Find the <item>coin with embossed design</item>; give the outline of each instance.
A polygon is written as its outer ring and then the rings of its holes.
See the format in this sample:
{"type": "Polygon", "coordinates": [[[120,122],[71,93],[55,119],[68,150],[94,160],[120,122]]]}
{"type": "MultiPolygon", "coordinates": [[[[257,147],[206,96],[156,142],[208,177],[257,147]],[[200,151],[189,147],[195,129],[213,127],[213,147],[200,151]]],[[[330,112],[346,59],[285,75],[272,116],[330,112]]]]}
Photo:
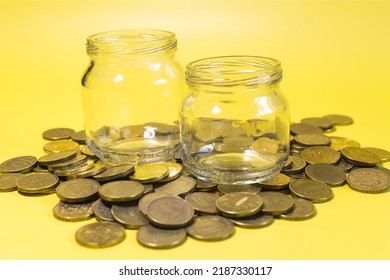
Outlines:
{"type": "Polygon", "coordinates": [[[92,207],[93,213],[95,217],[98,221],[115,221],[112,215],[111,210],[111,204],[100,199],[99,199],[94,202],[93,203],[92,207]]]}
{"type": "Polygon", "coordinates": [[[59,179],[56,175],[49,173],[31,173],[17,180],[16,183],[18,191],[22,193],[52,193],[56,191],[56,187],[59,183],[59,179]]]}
{"type": "Polygon", "coordinates": [[[290,182],[291,182],[291,178],[288,176],[282,173],[276,173],[276,174],[267,179],[262,181],[256,184],[259,186],[263,189],[270,190],[278,190],[282,189],[287,188],[290,182]]]}
{"type": "Polygon", "coordinates": [[[140,227],[149,223],[149,222],[141,213],[136,202],[130,202],[129,203],[125,203],[117,204],[112,205],[111,212],[114,219],[118,222],[122,224],[125,228],[134,229],[140,228],[140,227]]]}
{"type": "Polygon", "coordinates": [[[381,148],[371,147],[364,147],[363,149],[367,150],[372,153],[378,156],[380,162],[386,162],[390,160],[390,152],[386,150],[381,148]]]}
{"type": "Polygon", "coordinates": [[[259,212],[263,206],[263,202],[261,197],[255,194],[250,193],[238,192],[230,193],[221,196],[216,202],[216,206],[220,211],[222,216],[231,217],[244,217],[253,215],[259,212]]]}
{"type": "Polygon", "coordinates": [[[219,196],[213,193],[203,192],[194,192],[187,195],[186,194],[185,200],[190,203],[193,207],[198,213],[207,214],[217,214],[219,211],[216,207],[215,203],[219,196]]]}
{"type": "Polygon", "coordinates": [[[349,162],[353,163],[354,165],[361,166],[374,166],[380,162],[380,160],[378,156],[374,153],[370,152],[370,151],[363,148],[357,147],[346,147],[341,150],[341,154],[344,159],[349,162]]]}
{"type": "Polygon", "coordinates": [[[5,174],[0,174],[0,192],[8,192],[17,190],[16,181],[21,178],[25,176],[24,174],[14,173],[3,173],[5,174]]]}
{"type": "Polygon", "coordinates": [[[390,175],[383,171],[379,169],[371,168],[360,168],[352,171],[348,174],[347,179],[348,185],[351,189],[362,192],[369,193],[378,193],[386,191],[390,185],[390,175]]]}
{"type": "Polygon", "coordinates": [[[319,164],[314,164],[308,165],[305,170],[305,171],[308,177],[314,180],[319,181],[325,183],[331,187],[334,187],[343,185],[346,179],[346,175],[344,171],[339,167],[334,165],[318,163],[319,164]]]}
{"type": "Polygon", "coordinates": [[[293,209],[294,205],[294,201],[291,196],[289,196],[285,194],[273,191],[264,191],[266,192],[261,192],[258,194],[262,199],[263,203],[262,212],[265,213],[274,215],[278,215],[282,214],[287,213],[293,209]]]}
{"type": "Polygon", "coordinates": [[[79,145],[78,143],[70,139],[66,139],[64,140],[58,140],[47,143],[43,146],[44,151],[48,152],[49,153],[64,151],[74,151],[78,149],[79,145]]]}
{"type": "Polygon", "coordinates": [[[102,172],[98,174],[93,176],[93,180],[94,179],[100,182],[106,182],[108,181],[122,179],[126,179],[130,174],[134,172],[134,165],[130,164],[123,164],[121,165],[109,166],[102,172]]]}
{"type": "Polygon", "coordinates": [[[306,199],[298,198],[294,198],[294,208],[290,212],[282,214],[278,217],[282,219],[296,221],[306,220],[311,218],[315,216],[317,211],[313,203],[310,201],[306,199]]]}
{"type": "Polygon", "coordinates": [[[291,192],[294,196],[302,198],[307,199],[314,203],[319,203],[328,201],[333,198],[333,191],[329,186],[324,183],[320,182],[310,179],[296,179],[290,183],[289,187],[291,192]]]}
{"type": "Polygon", "coordinates": [[[229,219],[219,216],[213,215],[207,215],[201,216],[196,217],[191,225],[186,228],[187,234],[192,237],[196,239],[208,241],[217,241],[224,240],[230,237],[234,234],[235,230],[234,225],[229,219]]]}
{"type": "Polygon", "coordinates": [[[331,143],[330,147],[336,150],[340,151],[345,147],[360,147],[360,143],[359,143],[356,141],[348,138],[336,136],[329,136],[331,143]]]}
{"type": "Polygon", "coordinates": [[[74,132],[75,134],[75,130],[70,128],[55,128],[46,130],[42,133],[42,137],[47,140],[56,140],[69,139],[74,132]]]}
{"type": "Polygon", "coordinates": [[[0,164],[0,173],[16,173],[27,172],[33,169],[37,164],[37,158],[33,156],[20,156],[5,161],[0,164]]]}
{"type": "Polygon", "coordinates": [[[143,196],[144,192],[144,186],[140,183],[132,181],[124,180],[120,180],[118,181],[114,181],[106,183],[101,186],[98,191],[100,198],[106,201],[113,202],[126,202],[135,200],[143,196]]]}
{"type": "Polygon", "coordinates": [[[75,222],[87,220],[92,218],[94,214],[92,207],[92,206],[94,202],[82,203],[69,203],[61,201],[59,203],[55,205],[53,209],[53,213],[54,217],[62,221],[75,222]]]}
{"type": "Polygon", "coordinates": [[[134,174],[130,175],[130,179],[144,183],[150,183],[155,182],[168,176],[169,174],[169,168],[166,166],[162,164],[153,163],[151,164],[145,164],[136,166],[134,170],[134,174]]]}
{"type": "Polygon", "coordinates": [[[155,185],[154,191],[158,193],[170,193],[174,195],[177,195],[184,196],[194,191],[195,189],[196,181],[194,178],[187,176],[183,175],[172,181],[165,183],[161,185],[155,185]]]}
{"type": "Polygon", "coordinates": [[[103,222],[96,222],[85,225],[78,229],[75,235],[76,241],[81,245],[87,247],[96,248],[100,248],[112,246],[116,245],[124,240],[126,236],[125,228],[120,224],[116,222],[101,221],[103,222]]]}
{"type": "Polygon", "coordinates": [[[337,164],[339,161],[341,157],[340,152],[330,147],[324,146],[313,146],[305,149],[301,152],[301,156],[303,160],[310,164],[320,163],[333,164],[337,164]]]}
{"type": "Polygon", "coordinates": [[[165,249],[176,247],[182,244],[187,238],[187,234],[184,228],[174,229],[166,229],[158,228],[150,224],[148,224],[141,227],[137,232],[137,240],[141,245],[152,248],[165,249]]]}
{"type": "Polygon", "coordinates": [[[90,179],[74,179],[68,181],[62,182],[56,189],[57,196],[63,201],[72,203],[77,202],[82,202],[86,201],[91,200],[98,197],[98,192],[100,185],[97,181],[90,179]]]}
{"type": "Polygon", "coordinates": [[[177,197],[173,195],[168,193],[159,193],[153,192],[143,196],[139,201],[138,204],[138,206],[141,212],[144,216],[147,216],[147,209],[150,203],[155,200],[162,197],[177,197]]]}

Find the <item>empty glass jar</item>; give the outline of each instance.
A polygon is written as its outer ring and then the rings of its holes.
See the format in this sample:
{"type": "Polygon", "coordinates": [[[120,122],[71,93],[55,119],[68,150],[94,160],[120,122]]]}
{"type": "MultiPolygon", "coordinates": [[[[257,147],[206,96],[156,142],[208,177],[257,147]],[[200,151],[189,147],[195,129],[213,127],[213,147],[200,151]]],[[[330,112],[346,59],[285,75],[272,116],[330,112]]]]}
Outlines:
{"type": "Polygon", "coordinates": [[[92,35],[87,38],[87,53],[90,58],[90,63],[82,78],[82,95],[85,129],[89,148],[104,161],[111,164],[156,162],[173,158],[179,146],[179,130],[178,121],[184,83],[184,74],[175,57],[177,42],[175,34],[171,32],[162,30],[125,30],[108,32],[92,35]]]}
{"type": "Polygon", "coordinates": [[[244,184],[258,182],[281,170],[289,154],[289,110],[288,103],[281,91],[279,86],[282,76],[282,70],[281,63],[275,59],[255,56],[225,56],[202,59],[189,63],[186,68],[186,80],[189,90],[189,95],[185,98],[180,111],[181,117],[180,127],[183,163],[192,174],[201,179],[217,183],[228,184],[244,184]]]}

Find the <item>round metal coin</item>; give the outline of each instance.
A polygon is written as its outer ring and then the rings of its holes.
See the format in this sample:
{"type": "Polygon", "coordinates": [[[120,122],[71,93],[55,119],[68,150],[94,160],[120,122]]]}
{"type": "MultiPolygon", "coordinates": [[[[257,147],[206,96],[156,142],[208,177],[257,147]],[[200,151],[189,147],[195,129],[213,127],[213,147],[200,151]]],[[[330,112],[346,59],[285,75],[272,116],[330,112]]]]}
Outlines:
{"type": "Polygon", "coordinates": [[[263,206],[262,211],[264,213],[275,215],[279,215],[285,213],[287,213],[293,209],[294,205],[294,200],[289,196],[285,194],[277,192],[271,191],[266,191],[264,192],[260,192],[258,195],[262,198],[263,202],[263,206]]]}
{"type": "Polygon", "coordinates": [[[307,199],[314,203],[319,203],[328,201],[333,198],[333,191],[329,186],[324,183],[320,182],[310,179],[296,179],[290,183],[289,187],[291,192],[294,196],[302,198],[307,199]]]}
{"type": "Polygon", "coordinates": [[[70,139],[65,139],[67,140],[60,140],[52,141],[48,143],[43,146],[44,151],[48,152],[49,153],[53,153],[63,151],[74,151],[78,149],[79,145],[78,143],[70,139]]]}
{"type": "Polygon", "coordinates": [[[334,165],[328,164],[324,164],[318,163],[320,164],[313,164],[309,165],[306,167],[305,172],[309,178],[313,179],[314,180],[322,182],[330,186],[330,187],[334,187],[343,185],[346,179],[346,175],[344,171],[339,167],[334,165]]]}
{"type": "Polygon", "coordinates": [[[339,151],[336,150],[330,147],[322,146],[313,146],[305,149],[301,152],[301,156],[303,160],[310,164],[320,163],[333,164],[337,164],[339,161],[341,156],[339,151]]]}
{"type": "Polygon", "coordinates": [[[358,166],[375,166],[380,160],[378,156],[368,150],[358,147],[346,147],[341,150],[341,153],[344,159],[358,166]]]}
{"type": "Polygon", "coordinates": [[[386,162],[390,160],[390,152],[384,149],[372,147],[364,147],[363,149],[367,150],[372,153],[378,156],[380,162],[386,162]]]}
{"type": "Polygon", "coordinates": [[[294,136],[300,134],[323,134],[323,133],[322,129],[316,126],[310,124],[302,123],[295,123],[290,125],[290,133],[294,136]]]}
{"type": "Polygon", "coordinates": [[[85,203],[68,203],[60,201],[53,209],[53,213],[54,217],[60,220],[70,222],[75,222],[87,220],[92,218],[94,214],[93,210],[92,209],[93,202],[85,203]]]}
{"type": "Polygon", "coordinates": [[[49,140],[55,140],[68,139],[72,136],[71,135],[75,133],[75,130],[74,130],[70,128],[52,128],[54,129],[49,129],[43,132],[42,135],[43,138],[49,140]]]}
{"type": "Polygon", "coordinates": [[[158,228],[150,224],[148,224],[141,227],[137,232],[137,241],[142,245],[147,247],[163,249],[172,248],[178,246],[184,242],[187,237],[187,233],[183,228],[179,229],[164,229],[158,228]]]}
{"type": "Polygon", "coordinates": [[[245,228],[261,228],[269,225],[273,223],[274,219],[274,216],[270,214],[267,214],[260,212],[256,214],[248,217],[242,218],[230,218],[230,219],[234,224],[234,225],[245,228]]]}
{"type": "Polygon", "coordinates": [[[99,199],[95,201],[92,206],[93,213],[95,217],[98,221],[115,221],[112,215],[111,210],[111,204],[108,203],[100,199],[99,199]]]}
{"type": "Polygon", "coordinates": [[[169,170],[167,166],[160,164],[156,164],[152,163],[154,164],[149,164],[139,165],[135,167],[134,174],[130,176],[131,179],[137,181],[144,183],[148,183],[155,182],[168,176],[169,174],[169,170]]]}
{"type": "Polygon", "coordinates": [[[308,124],[321,128],[323,130],[327,130],[332,128],[333,127],[333,123],[330,119],[318,117],[309,117],[301,120],[301,123],[308,124]]]}
{"type": "Polygon", "coordinates": [[[331,141],[329,137],[325,135],[321,134],[299,134],[294,137],[294,141],[299,144],[305,146],[330,146],[331,141]]]}
{"type": "Polygon", "coordinates": [[[297,221],[310,219],[311,218],[315,216],[317,211],[314,205],[311,201],[304,199],[298,198],[294,198],[294,208],[290,212],[282,214],[278,217],[282,219],[289,220],[297,221]]]}
{"type": "Polygon", "coordinates": [[[331,145],[330,147],[336,150],[340,151],[345,147],[360,147],[360,143],[357,142],[357,141],[343,137],[331,136],[329,137],[331,140],[331,145]]]}
{"type": "Polygon", "coordinates": [[[239,217],[245,217],[253,215],[259,212],[263,206],[263,202],[261,197],[255,194],[235,192],[236,193],[231,193],[221,196],[216,202],[216,206],[220,211],[223,216],[236,218],[239,217]]]}
{"type": "Polygon", "coordinates": [[[37,164],[37,158],[33,156],[19,156],[21,157],[16,157],[5,161],[0,164],[0,173],[18,173],[27,172],[33,169],[37,164]]]}
{"type": "Polygon", "coordinates": [[[307,163],[301,158],[297,156],[290,156],[291,160],[291,164],[287,166],[282,169],[281,173],[286,174],[288,175],[302,172],[305,168],[307,163]]]}
{"type": "Polygon", "coordinates": [[[122,204],[114,204],[111,209],[112,216],[113,216],[116,221],[122,224],[125,228],[134,229],[140,228],[140,227],[149,223],[149,222],[141,213],[136,203],[124,203],[126,204],[120,203],[122,204]]]}
{"type": "Polygon", "coordinates": [[[353,119],[350,117],[345,115],[335,114],[329,114],[322,117],[328,119],[334,124],[332,125],[349,125],[353,123],[353,119]]]}
{"type": "Polygon", "coordinates": [[[131,181],[123,180],[118,181],[114,181],[104,184],[100,187],[98,192],[101,199],[111,202],[126,202],[134,200],[139,198],[143,196],[144,192],[144,186],[140,183],[131,181]]]}
{"type": "Polygon", "coordinates": [[[126,179],[130,174],[134,172],[134,165],[130,164],[124,164],[122,165],[110,166],[108,167],[102,172],[98,174],[93,176],[93,180],[94,179],[100,182],[105,182],[113,180],[122,179],[126,179]]]}
{"type": "Polygon", "coordinates": [[[170,193],[174,195],[177,195],[184,196],[194,191],[195,190],[196,180],[193,178],[188,176],[182,175],[176,179],[167,183],[165,183],[161,185],[155,185],[154,191],[157,193],[170,193]]]}
{"type": "Polygon", "coordinates": [[[72,203],[79,202],[84,202],[95,198],[98,196],[98,192],[100,185],[97,181],[90,179],[74,179],[67,181],[63,182],[57,187],[56,192],[58,197],[63,201],[72,203]]]}
{"type": "Polygon", "coordinates": [[[215,203],[219,196],[213,193],[203,192],[195,192],[188,194],[185,198],[186,201],[189,202],[196,211],[203,214],[217,214],[219,211],[216,207],[215,203]]]}
{"type": "Polygon", "coordinates": [[[222,194],[226,194],[236,192],[244,192],[256,194],[260,192],[262,188],[257,185],[251,184],[239,184],[235,185],[231,184],[219,184],[218,187],[218,191],[222,194]]]}
{"type": "Polygon", "coordinates": [[[24,176],[16,181],[17,190],[22,193],[52,193],[56,191],[56,187],[59,183],[59,179],[56,175],[49,173],[31,173],[24,176]]]}
{"type": "Polygon", "coordinates": [[[38,157],[38,161],[39,165],[44,166],[52,165],[69,160],[73,158],[77,155],[76,151],[64,151],[56,153],[51,153],[46,155],[39,158],[38,157]]]}
{"type": "Polygon", "coordinates": [[[234,225],[229,219],[219,216],[211,215],[207,215],[203,216],[199,216],[195,218],[193,223],[189,226],[186,229],[188,235],[196,239],[208,241],[217,241],[224,240],[230,237],[234,234],[235,230],[234,225]]]}
{"type": "Polygon", "coordinates": [[[258,183],[258,187],[259,185],[262,189],[271,190],[278,190],[282,189],[287,188],[291,181],[291,178],[288,176],[284,174],[280,173],[276,173],[276,174],[269,178],[258,183]]]}
{"type": "Polygon", "coordinates": [[[383,171],[379,169],[371,168],[360,168],[352,171],[348,174],[347,179],[348,185],[351,189],[362,192],[369,193],[378,193],[386,191],[390,185],[390,175],[383,171]]]}
{"type": "Polygon", "coordinates": [[[0,192],[8,192],[17,190],[16,181],[21,178],[25,176],[26,175],[15,173],[3,173],[5,174],[0,174],[0,192]]]}
{"type": "Polygon", "coordinates": [[[81,130],[77,132],[71,134],[71,139],[76,142],[80,144],[85,145],[86,143],[86,135],[85,130],[81,130]]]}
{"type": "Polygon", "coordinates": [[[138,206],[142,214],[145,216],[147,215],[147,210],[151,202],[159,198],[166,197],[177,197],[173,195],[168,193],[159,193],[153,192],[143,196],[139,201],[138,204],[138,206]]]}
{"type": "Polygon", "coordinates": [[[161,164],[167,167],[169,171],[169,175],[168,176],[164,178],[159,180],[158,183],[168,182],[173,180],[179,177],[182,172],[182,170],[183,168],[181,164],[174,162],[165,162],[161,164]]]}
{"type": "Polygon", "coordinates": [[[124,227],[118,223],[114,222],[103,221],[101,222],[97,222],[85,225],[78,229],[75,235],[76,241],[81,245],[86,247],[97,248],[101,248],[106,247],[113,246],[123,241],[126,237],[126,233],[124,227]]]}

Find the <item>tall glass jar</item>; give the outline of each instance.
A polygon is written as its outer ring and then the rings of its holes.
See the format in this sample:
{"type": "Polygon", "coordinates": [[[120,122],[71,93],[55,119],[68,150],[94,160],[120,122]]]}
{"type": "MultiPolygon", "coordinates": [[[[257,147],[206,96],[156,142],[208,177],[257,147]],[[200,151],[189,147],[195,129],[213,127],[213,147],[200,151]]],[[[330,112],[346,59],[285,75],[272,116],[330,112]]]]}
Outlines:
{"type": "Polygon", "coordinates": [[[282,70],[281,63],[275,59],[255,56],[224,56],[202,59],[189,63],[186,68],[186,80],[189,90],[189,94],[184,100],[181,107],[181,127],[182,159],[189,172],[201,179],[215,183],[228,184],[245,184],[259,182],[280,171],[289,155],[289,110],[288,103],[281,91],[279,86],[282,76],[282,70]]]}
{"type": "Polygon", "coordinates": [[[108,32],[92,35],[87,38],[87,53],[90,59],[90,63],[82,78],[82,96],[84,116],[84,121],[88,147],[105,162],[111,164],[131,163],[135,164],[168,160],[174,157],[179,145],[179,128],[178,123],[179,111],[184,83],[184,72],[175,57],[177,42],[175,34],[171,32],[162,30],[125,30],[108,32]]]}

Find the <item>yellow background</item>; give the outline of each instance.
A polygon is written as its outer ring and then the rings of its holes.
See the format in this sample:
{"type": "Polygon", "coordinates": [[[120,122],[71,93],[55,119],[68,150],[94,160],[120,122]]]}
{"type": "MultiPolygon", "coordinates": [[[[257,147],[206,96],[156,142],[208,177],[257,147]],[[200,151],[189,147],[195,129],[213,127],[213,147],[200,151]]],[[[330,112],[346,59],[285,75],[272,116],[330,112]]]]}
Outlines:
{"type": "MultiPolygon", "coordinates": [[[[352,126],[340,127],[332,134],[358,140],[362,146],[373,146],[390,150],[390,82],[390,1],[295,1],[205,0],[187,1],[115,0],[21,1],[1,0],[0,5],[0,121],[1,125],[0,150],[0,162],[16,156],[29,155],[42,156],[44,143],[40,133],[47,129],[57,127],[70,127],[80,131],[83,127],[80,87],[80,78],[88,62],[85,50],[86,36],[108,30],[150,28],[171,30],[177,34],[179,46],[177,56],[183,66],[192,60],[218,55],[245,54],[267,56],[280,59],[284,70],[282,88],[290,102],[292,121],[334,113],[350,115],[356,121],[352,126]]],[[[390,259],[390,192],[373,195],[356,192],[345,186],[334,188],[335,198],[330,202],[317,205],[318,215],[313,219],[301,222],[277,220],[271,226],[261,229],[237,229],[235,236],[225,241],[210,243],[188,239],[185,244],[175,249],[155,250],[144,248],[136,242],[136,231],[127,230],[127,239],[119,245],[104,249],[88,249],[76,244],[74,234],[79,227],[92,221],[69,223],[58,221],[52,215],[52,209],[58,201],[56,195],[30,197],[13,192],[0,194],[0,259],[390,259]]]]}

